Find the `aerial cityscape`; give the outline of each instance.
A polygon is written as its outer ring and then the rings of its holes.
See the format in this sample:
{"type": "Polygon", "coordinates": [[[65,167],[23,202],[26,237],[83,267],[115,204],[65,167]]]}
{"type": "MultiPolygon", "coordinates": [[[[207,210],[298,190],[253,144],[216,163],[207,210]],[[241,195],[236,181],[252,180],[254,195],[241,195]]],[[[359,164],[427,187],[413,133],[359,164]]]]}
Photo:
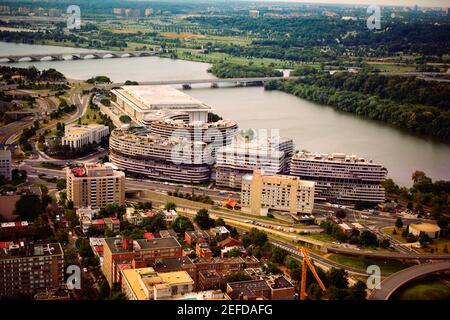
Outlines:
{"type": "Polygon", "coordinates": [[[190,309],[188,300],[221,301],[228,315],[271,315],[270,304],[277,300],[321,301],[338,300],[450,300],[450,1],[398,3],[386,1],[325,1],[113,0],[0,0],[0,301],[89,300],[169,300],[180,306],[177,315],[214,316],[215,309],[190,309]],[[259,309],[226,309],[235,302],[260,301],[259,309]]]}

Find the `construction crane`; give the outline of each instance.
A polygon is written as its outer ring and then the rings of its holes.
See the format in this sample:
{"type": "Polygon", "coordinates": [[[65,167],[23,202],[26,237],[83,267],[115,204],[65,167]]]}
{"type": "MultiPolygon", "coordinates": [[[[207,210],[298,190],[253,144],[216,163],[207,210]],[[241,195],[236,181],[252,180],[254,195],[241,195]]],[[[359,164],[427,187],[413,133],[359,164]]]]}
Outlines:
{"type": "Polygon", "coordinates": [[[300,296],[300,300],[304,300],[306,296],[305,290],[306,288],[306,282],[307,266],[309,267],[320,287],[325,293],[326,289],[324,285],[316,271],[314,265],[309,258],[307,250],[305,247],[299,247],[298,249],[302,255],[301,272],[300,296]]]}

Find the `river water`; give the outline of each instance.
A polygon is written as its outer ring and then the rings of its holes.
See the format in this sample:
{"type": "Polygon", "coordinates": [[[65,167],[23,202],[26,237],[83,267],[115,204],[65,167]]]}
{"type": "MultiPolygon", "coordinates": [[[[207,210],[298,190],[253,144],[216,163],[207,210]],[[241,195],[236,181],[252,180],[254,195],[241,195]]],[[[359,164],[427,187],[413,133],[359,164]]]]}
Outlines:
{"type": "MultiPolygon", "coordinates": [[[[450,145],[411,135],[402,131],[377,122],[361,119],[353,115],[335,111],[332,107],[322,106],[281,92],[267,91],[259,87],[247,87],[245,88],[195,88],[185,92],[201,100],[212,107],[216,112],[224,117],[237,120],[241,128],[270,129],[278,129],[283,136],[292,137],[298,150],[305,149],[309,151],[326,153],[339,152],[359,155],[378,163],[382,163],[389,171],[389,176],[401,185],[410,186],[412,171],[421,170],[434,179],[450,180],[450,145]]],[[[131,80],[139,81],[199,79],[215,78],[207,72],[208,64],[154,57],[141,57],[139,58],[130,58],[95,60],[23,62],[10,65],[25,67],[33,65],[40,69],[54,68],[72,79],[85,79],[99,75],[106,75],[116,82],[131,80]]],[[[5,43],[0,43],[0,55],[15,54],[77,52],[82,50],[66,48],[5,43]]]]}

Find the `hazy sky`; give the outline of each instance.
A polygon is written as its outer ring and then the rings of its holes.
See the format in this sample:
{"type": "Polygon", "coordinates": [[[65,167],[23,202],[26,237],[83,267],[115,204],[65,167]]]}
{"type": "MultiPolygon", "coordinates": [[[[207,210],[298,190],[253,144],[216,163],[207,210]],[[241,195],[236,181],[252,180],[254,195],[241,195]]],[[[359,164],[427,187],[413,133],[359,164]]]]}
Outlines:
{"type": "Polygon", "coordinates": [[[277,2],[290,2],[313,3],[317,3],[338,4],[347,3],[367,5],[371,5],[375,4],[380,5],[388,5],[409,6],[420,5],[418,6],[437,7],[450,7],[450,0],[305,0],[260,0],[258,1],[277,2]]]}

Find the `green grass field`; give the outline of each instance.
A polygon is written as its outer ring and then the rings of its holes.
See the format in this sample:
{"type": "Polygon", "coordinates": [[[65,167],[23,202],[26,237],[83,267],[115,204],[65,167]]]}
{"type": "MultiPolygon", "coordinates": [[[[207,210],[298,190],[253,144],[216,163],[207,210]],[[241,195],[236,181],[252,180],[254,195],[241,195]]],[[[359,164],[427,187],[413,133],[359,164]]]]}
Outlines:
{"type": "Polygon", "coordinates": [[[337,254],[327,254],[325,257],[340,264],[351,267],[363,270],[367,269],[368,266],[373,265],[377,265],[380,267],[382,274],[388,274],[397,272],[409,266],[398,262],[392,261],[388,261],[386,262],[382,260],[374,259],[369,259],[362,257],[356,257],[348,256],[337,254]]]}
{"type": "Polygon", "coordinates": [[[401,288],[393,295],[392,300],[450,300],[450,285],[439,279],[435,277],[428,277],[414,281],[413,281],[401,288]]]}

